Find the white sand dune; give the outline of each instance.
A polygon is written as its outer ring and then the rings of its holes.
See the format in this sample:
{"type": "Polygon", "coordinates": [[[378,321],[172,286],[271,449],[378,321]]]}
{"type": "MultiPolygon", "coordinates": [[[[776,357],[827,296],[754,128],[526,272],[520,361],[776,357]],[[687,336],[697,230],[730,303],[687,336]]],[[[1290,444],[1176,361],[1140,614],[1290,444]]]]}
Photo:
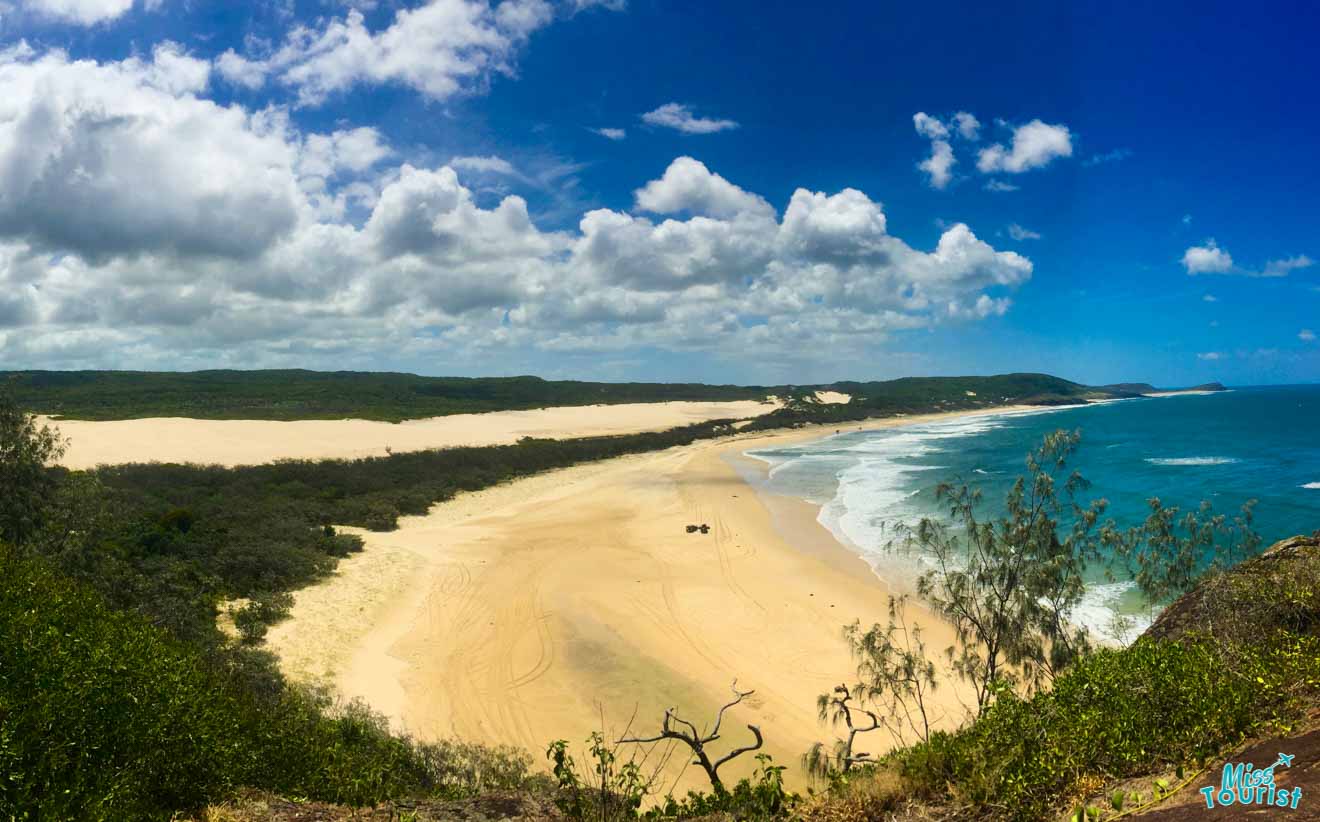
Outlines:
{"type": "Polygon", "coordinates": [[[453,446],[507,444],[526,436],[556,438],[622,434],[664,429],[713,419],[754,417],[776,409],[780,404],[752,401],[729,402],[677,402],[567,407],[445,416],[397,423],[360,420],[265,421],[259,420],[205,420],[181,418],[156,418],[116,421],[50,420],[70,442],[62,464],[75,469],[130,462],[168,462],[233,465],[257,464],[286,459],[359,458],[453,446]]]}
{"type": "Polygon", "coordinates": [[[851,395],[845,393],[834,391],[817,391],[814,396],[818,402],[824,404],[848,404],[851,400],[851,395]]]}

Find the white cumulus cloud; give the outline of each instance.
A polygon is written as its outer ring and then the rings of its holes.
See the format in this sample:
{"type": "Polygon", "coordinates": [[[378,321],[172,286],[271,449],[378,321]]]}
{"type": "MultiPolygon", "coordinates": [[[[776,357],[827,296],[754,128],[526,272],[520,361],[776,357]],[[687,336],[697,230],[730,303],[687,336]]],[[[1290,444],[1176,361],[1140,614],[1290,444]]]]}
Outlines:
{"type": "Polygon", "coordinates": [[[1228,273],[1232,271],[1234,266],[1232,257],[1226,250],[1219,248],[1214,239],[1209,239],[1203,245],[1189,247],[1185,252],[1182,258],[1182,263],[1188,274],[1192,275],[1204,273],[1228,273]]]}
{"type": "Polygon", "coordinates": [[[1208,239],[1203,245],[1189,247],[1184,253],[1181,262],[1189,275],[1206,274],[1230,274],[1251,277],[1275,278],[1286,277],[1294,271],[1307,268],[1313,265],[1314,261],[1306,255],[1297,255],[1293,257],[1269,260],[1262,269],[1247,268],[1237,265],[1227,250],[1219,247],[1214,239],[1208,239]]]}
{"type": "Polygon", "coordinates": [[[660,179],[651,181],[635,192],[637,209],[658,214],[672,214],[685,211],[695,214],[719,218],[730,218],[744,213],[773,215],[774,208],[760,196],[749,193],[709,170],[703,163],[687,156],[674,159],[660,179]]]}
{"type": "Polygon", "coordinates": [[[134,0],[19,0],[18,6],[42,17],[80,25],[88,26],[118,18],[132,9],[134,0]]]}
{"type": "Polygon", "coordinates": [[[932,140],[941,140],[949,137],[949,129],[941,120],[923,112],[919,112],[913,115],[913,121],[914,127],[918,134],[932,140]]]}
{"type": "Polygon", "coordinates": [[[72,61],[60,51],[39,57],[11,54],[0,65],[0,205],[0,237],[18,237],[37,247],[68,250],[93,258],[167,248],[179,253],[242,257],[258,254],[298,222],[297,151],[270,120],[235,107],[222,107],[196,95],[206,86],[209,66],[167,45],[158,47],[151,61],[134,59],[102,65],[89,61],[72,61]]]}
{"type": "MultiPolygon", "coordinates": [[[[397,84],[411,88],[429,98],[440,101],[485,90],[494,76],[514,74],[517,55],[532,34],[554,21],[557,9],[545,0],[504,0],[493,6],[485,0],[431,0],[415,8],[399,8],[389,26],[376,32],[367,28],[365,16],[355,7],[345,15],[295,27],[274,53],[262,59],[222,56],[219,69],[229,81],[251,87],[270,74],[295,91],[302,105],[319,105],[332,95],[359,85],[397,84]]],[[[612,9],[620,4],[595,3],[612,9]]]]}
{"type": "MultiPolygon", "coordinates": [[[[653,180],[642,179],[628,208],[587,210],[567,231],[542,228],[516,193],[481,204],[460,173],[504,173],[506,160],[495,156],[458,157],[443,165],[407,163],[376,129],[344,125],[329,133],[304,133],[278,108],[251,110],[204,99],[211,64],[165,46],[149,58],[112,62],[72,61],[63,53],[10,49],[0,57],[0,359],[8,363],[55,367],[379,366],[399,359],[488,363],[493,352],[701,351],[759,362],[825,349],[860,356],[902,331],[989,318],[1010,310],[1011,293],[1033,276],[1031,260],[993,247],[961,223],[946,227],[933,248],[918,248],[891,234],[883,205],[855,188],[829,192],[797,189],[780,213],[769,201],[689,157],[678,157],[653,180]]],[[[519,173],[509,185],[534,185],[534,175],[519,173]]]]}
{"type": "Polygon", "coordinates": [[[215,68],[224,79],[231,84],[251,90],[261,89],[267,80],[268,67],[265,63],[248,59],[238,54],[231,47],[215,59],[215,68]]]}
{"type": "Polygon", "coordinates": [[[931,144],[931,155],[919,164],[918,168],[927,174],[929,184],[933,189],[945,189],[952,180],[952,168],[957,163],[951,146],[946,140],[933,140],[931,144]]]}
{"type": "Polygon", "coordinates": [[[1014,129],[1010,145],[998,143],[983,149],[978,156],[977,168],[984,173],[1020,173],[1044,167],[1057,158],[1070,157],[1073,152],[1071,132],[1066,126],[1047,124],[1037,118],[1014,129]]]}
{"type": "Polygon", "coordinates": [[[959,136],[970,141],[974,141],[979,140],[981,124],[975,116],[967,112],[957,112],[953,117],[959,136]]]}

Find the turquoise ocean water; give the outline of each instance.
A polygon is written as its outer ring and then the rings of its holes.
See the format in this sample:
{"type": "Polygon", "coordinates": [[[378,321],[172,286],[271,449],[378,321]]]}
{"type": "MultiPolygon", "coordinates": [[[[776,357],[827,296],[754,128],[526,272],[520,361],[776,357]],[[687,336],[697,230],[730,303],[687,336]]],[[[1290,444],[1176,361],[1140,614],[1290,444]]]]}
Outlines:
{"type": "MultiPolygon", "coordinates": [[[[1000,414],[867,432],[853,431],[787,447],[754,450],[747,453],[770,464],[766,490],[807,499],[822,506],[820,519],[843,543],[852,547],[898,590],[910,590],[925,564],[922,558],[887,549],[899,522],[914,524],[923,516],[939,516],[933,489],[942,481],[966,481],[983,489],[989,512],[998,512],[1010,484],[1024,469],[1024,456],[1045,434],[1058,428],[1081,429],[1084,441],[1073,463],[1093,485],[1080,499],[1107,498],[1110,516],[1121,526],[1136,525],[1145,518],[1147,497],[1158,496],[1168,505],[1192,507],[1208,499],[1219,513],[1235,513],[1245,500],[1257,498],[1256,527],[1267,545],[1283,537],[1320,530],[1320,385],[1236,389],[1225,393],[1136,399],[1065,409],[1000,414]]],[[[1128,580],[1110,581],[1099,567],[1075,620],[1099,633],[1127,640],[1147,625],[1152,612],[1128,580]],[[1126,632],[1113,629],[1115,613],[1132,620],[1126,632]]]]}

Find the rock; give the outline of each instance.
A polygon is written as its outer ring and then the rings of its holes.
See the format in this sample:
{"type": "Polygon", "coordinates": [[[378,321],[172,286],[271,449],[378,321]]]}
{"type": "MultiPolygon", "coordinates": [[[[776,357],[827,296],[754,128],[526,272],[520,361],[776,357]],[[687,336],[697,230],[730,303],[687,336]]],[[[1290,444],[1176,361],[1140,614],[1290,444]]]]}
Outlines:
{"type": "Polygon", "coordinates": [[[1281,626],[1298,633],[1320,629],[1320,535],[1320,530],[1310,537],[1298,536],[1280,541],[1258,556],[1247,560],[1222,573],[1209,576],[1165,609],[1143,635],[1158,639],[1175,639],[1192,631],[1202,632],[1221,639],[1249,640],[1257,632],[1281,626]]]}

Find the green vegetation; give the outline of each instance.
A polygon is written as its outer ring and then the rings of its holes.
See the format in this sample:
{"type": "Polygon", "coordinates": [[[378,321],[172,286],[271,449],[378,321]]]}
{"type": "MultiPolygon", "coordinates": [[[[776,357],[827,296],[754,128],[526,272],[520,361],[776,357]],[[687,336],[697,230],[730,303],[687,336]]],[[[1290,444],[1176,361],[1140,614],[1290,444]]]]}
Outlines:
{"type": "Polygon", "coordinates": [[[0,646],[5,654],[0,676],[0,816],[9,819],[170,819],[174,811],[198,808],[243,786],[361,806],[399,795],[463,795],[484,787],[515,787],[527,784],[530,761],[526,754],[450,744],[423,745],[389,733],[384,721],[361,705],[334,706],[326,698],[286,688],[269,695],[255,692],[221,665],[134,615],[112,609],[94,592],[56,573],[44,561],[20,558],[13,549],[0,547],[0,646]]]}
{"type": "Polygon", "coordinates": [[[1301,696],[1320,687],[1320,641],[1315,637],[1275,637],[1253,648],[1234,665],[1227,665],[1224,651],[1212,642],[1190,637],[1178,643],[1144,639],[1123,650],[1104,649],[1087,656],[1054,682],[1052,689],[1024,700],[1005,690],[977,721],[955,734],[936,733],[929,742],[894,753],[888,761],[898,769],[911,796],[947,801],[950,791],[984,816],[1031,821],[1060,814],[1086,777],[1121,778],[1154,772],[1164,766],[1196,763],[1271,721],[1296,714],[1301,696]]]}
{"type": "Polygon", "coordinates": [[[697,819],[774,820],[783,818],[802,803],[802,797],[785,789],[782,776],[785,767],[773,763],[772,757],[763,753],[756,756],[758,765],[751,777],[740,780],[730,791],[720,784],[708,793],[691,791],[681,800],[669,795],[643,813],[640,809],[646,798],[657,794],[660,771],[666,761],[663,756],[651,761],[652,748],[640,757],[636,753],[625,761],[621,759],[616,745],[611,747],[598,731],[587,739],[590,768],[583,768],[574,759],[565,740],[556,740],[545,752],[558,788],[556,805],[569,819],[596,822],[618,822],[641,819],[647,821],[697,819]]]}
{"type": "Polygon", "coordinates": [[[758,427],[770,428],[793,424],[858,420],[874,416],[978,408],[1009,403],[1044,404],[1076,403],[1089,399],[1133,395],[1121,390],[1091,388],[1043,374],[1014,374],[985,377],[906,378],[881,382],[843,382],[811,386],[757,386],[549,381],[530,376],[503,378],[442,378],[393,373],[219,370],[195,372],[24,371],[0,373],[0,382],[8,382],[21,408],[71,419],[107,420],[170,416],[215,419],[270,419],[274,420],[354,418],[393,421],[454,414],[560,406],[684,400],[699,401],[763,400],[772,394],[789,400],[790,407],[758,427]],[[831,405],[812,402],[816,390],[840,391],[854,397],[852,403],[831,405]]]}
{"type": "Polygon", "coordinates": [[[906,378],[879,382],[843,382],[807,387],[811,390],[830,390],[848,394],[853,399],[845,404],[820,404],[799,399],[791,402],[784,408],[755,419],[748,428],[755,430],[791,427],[814,423],[841,424],[879,417],[950,411],[974,410],[1013,404],[1034,405],[1077,404],[1092,400],[1113,398],[1131,395],[1089,387],[1045,374],[1008,374],[992,376],[906,378]]]}
{"type": "Polygon", "coordinates": [[[19,543],[42,528],[47,512],[44,500],[55,491],[57,482],[46,467],[63,454],[63,446],[56,434],[47,427],[39,426],[33,418],[11,402],[6,402],[0,395],[0,542],[19,543]]]}
{"type": "Polygon", "coordinates": [[[455,414],[561,406],[686,400],[697,401],[759,400],[788,389],[690,384],[608,383],[549,381],[530,376],[502,378],[439,378],[397,373],[321,372],[298,370],[235,371],[218,370],[194,372],[34,371],[0,372],[0,382],[9,381],[20,406],[30,411],[73,419],[108,420],[169,416],[211,419],[266,419],[277,420],[357,418],[397,422],[403,420],[455,414]]]}
{"type": "MultiPolygon", "coordinates": [[[[921,635],[902,621],[902,602],[892,600],[888,625],[846,627],[856,663],[856,681],[820,698],[821,716],[848,730],[844,745],[814,748],[813,770],[827,779],[826,793],[804,798],[784,790],[781,767],[763,756],[754,777],[642,808],[652,786],[639,760],[624,761],[598,737],[582,770],[559,742],[548,751],[554,782],[531,776],[527,754],[451,743],[425,744],[397,735],[363,705],[345,705],[286,684],[260,645],[266,626],[288,612],[291,591],[324,575],[362,543],[331,523],[383,529],[456,493],[579,462],[679,445],[730,432],[727,420],[656,433],[414,453],[360,461],[290,462],[241,468],[138,464],[77,473],[44,467],[62,448],[58,438],[0,397],[0,818],[163,818],[253,789],[355,806],[408,797],[459,797],[489,790],[531,790],[553,797],[563,813],[578,819],[785,819],[875,818],[905,804],[980,818],[1033,819],[1064,814],[1076,798],[1108,780],[1193,765],[1250,733],[1289,720],[1320,692],[1320,541],[1233,564],[1259,550],[1248,507],[1234,520],[1203,509],[1186,514],[1152,501],[1149,521],[1126,533],[1099,523],[1104,501],[1083,506],[1073,499],[1085,481],[1065,469],[1078,443],[1076,434],[1055,433],[1031,455],[999,518],[983,518],[974,488],[942,487],[951,523],[924,523],[910,536],[940,561],[920,589],[954,625],[961,642],[949,658],[979,694],[974,719],[953,733],[929,729],[924,702],[936,682],[921,635]],[[1085,570],[1105,545],[1129,563],[1143,589],[1155,597],[1190,591],[1169,608],[1147,636],[1129,648],[1095,650],[1069,626],[1085,570]],[[854,751],[854,737],[876,726],[902,730],[917,742],[878,758],[854,751]],[[235,613],[236,640],[215,627],[220,602],[241,597],[249,602],[235,613]]],[[[1086,392],[1026,375],[944,383],[936,405],[1004,401],[984,388],[1086,392]]],[[[780,425],[832,414],[900,408],[900,389],[874,389],[844,406],[798,401],[770,417],[780,425]]]]}
{"type": "Polygon", "coordinates": [[[974,687],[978,714],[983,713],[997,693],[1022,687],[1041,690],[1089,648],[1086,631],[1072,626],[1071,615],[1085,593],[1084,574],[1089,563],[1098,559],[1103,536],[1097,524],[1107,505],[1102,499],[1083,508],[1074,495],[1088,484],[1079,473],[1062,474],[1081,440],[1080,432],[1056,432],[1045,437],[1041,446],[1027,457],[1027,475],[1016,480],[1005,500],[1005,515],[993,521],[980,518],[980,492],[968,486],[939,485],[936,496],[949,505],[949,521],[922,520],[912,540],[921,552],[934,558],[936,567],[919,578],[918,590],[953,626],[960,644],[948,652],[952,670],[974,687]],[[1065,510],[1072,525],[1060,540],[1065,510]]]}

